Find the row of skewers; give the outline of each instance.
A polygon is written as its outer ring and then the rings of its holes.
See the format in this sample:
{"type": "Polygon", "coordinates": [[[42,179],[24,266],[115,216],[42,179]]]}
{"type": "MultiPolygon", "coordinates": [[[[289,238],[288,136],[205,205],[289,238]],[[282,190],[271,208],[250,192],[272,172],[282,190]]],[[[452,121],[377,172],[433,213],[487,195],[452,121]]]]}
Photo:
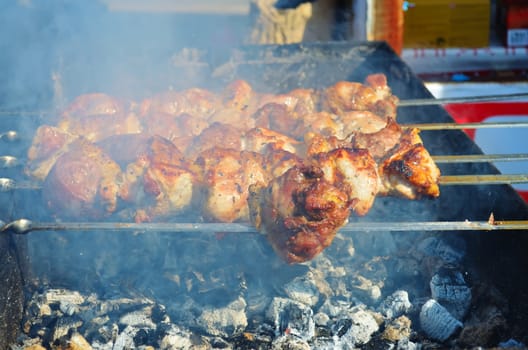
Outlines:
{"type": "MultiPolygon", "coordinates": [[[[62,113],[55,125],[43,125],[37,131],[29,151],[25,172],[41,189],[45,204],[53,215],[62,219],[76,220],[136,222],[132,225],[162,225],[154,222],[166,221],[177,215],[198,211],[206,224],[222,223],[235,232],[239,224],[248,231],[248,223],[267,236],[278,254],[290,263],[310,260],[329,245],[337,231],[345,226],[351,213],[361,216],[367,214],[377,195],[394,195],[412,199],[439,196],[439,183],[460,182],[460,178],[441,177],[438,168],[421,141],[418,128],[402,126],[395,121],[399,101],[391,92],[384,75],[376,74],[367,77],[364,83],[340,82],[323,90],[299,89],[278,95],[256,93],[246,81],[235,81],[218,93],[196,88],[178,92],[170,91],[146,99],[140,103],[125,101],[100,93],[79,96],[62,113]]],[[[34,229],[35,225],[20,221],[9,228],[18,228],[19,233],[34,229]]]]}

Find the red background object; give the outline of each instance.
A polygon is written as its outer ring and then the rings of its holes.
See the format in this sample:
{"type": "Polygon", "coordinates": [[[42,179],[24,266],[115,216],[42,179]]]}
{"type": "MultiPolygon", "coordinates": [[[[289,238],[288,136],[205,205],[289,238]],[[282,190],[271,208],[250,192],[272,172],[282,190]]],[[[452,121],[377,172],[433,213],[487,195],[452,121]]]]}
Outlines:
{"type": "MultiPolygon", "coordinates": [[[[484,102],[480,103],[448,104],[444,106],[457,123],[478,123],[483,122],[490,117],[506,115],[511,116],[524,116],[528,115],[528,102],[484,102]]],[[[464,129],[471,139],[474,140],[475,136],[475,129],[464,129]]],[[[528,191],[518,191],[521,196],[528,204],[528,191]]]]}

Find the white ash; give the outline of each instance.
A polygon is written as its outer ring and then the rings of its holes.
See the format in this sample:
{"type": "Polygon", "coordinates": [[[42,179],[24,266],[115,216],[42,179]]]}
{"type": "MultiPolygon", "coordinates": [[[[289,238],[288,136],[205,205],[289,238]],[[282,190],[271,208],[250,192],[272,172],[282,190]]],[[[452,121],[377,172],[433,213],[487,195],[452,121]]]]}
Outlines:
{"type": "Polygon", "coordinates": [[[71,316],[80,310],[78,304],[70,303],[71,302],[60,301],[59,304],[59,309],[66,315],[71,316]]]}
{"type": "Polygon", "coordinates": [[[127,326],[122,332],[118,333],[117,337],[113,345],[112,350],[120,350],[131,349],[136,346],[134,340],[134,338],[138,331],[138,329],[132,326],[127,326]]]}
{"type": "Polygon", "coordinates": [[[411,341],[407,338],[405,338],[400,340],[399,340],[396,347],[396,350],[420,350],[422,347],[418,344],[411,341]]]}
{"type": "Polygon", "coordinates": [[[422,330],[431,338],[442,342],[445,341],[462,328],[463,324],[451,315],[448,310],[441,305],[434,299],[430,299],[422,306],[419,317],[422,330]]]}
{"type": "Polygon", "coordinates": [[[72,291],[65,289],[48,289],[43,295],[43,302],[47,304],[53,304],[62,302],[65,303],[75,304],[79,305],[85,302],[86,298],[77,291],[72,291]]]}
{"type": "Polygon", "coordinates": [[[456,319],[462,320],[466,315],[470,306],[472,297],[471,288],[467,285],[461,272],[448,269],[442,269],[431,278],[430,285],[432,297],[448,310],[456,319]]]}
{"type": "Polygon", "coordinates": [[[303,276],[297,277],[288,283],[284,286],[284,290],[287,296],[292,299],[300,302],[311,307],[315,306],[318,302],[320,297],[320,293],[319,289],[321,288],[325,290],[329,289],[328,285],[321,279],[317,280],[313,272],[309,271],[303,276]]]}
{"type": "Polygon", "coordinates": [[[139,310],[125,314],[119,318],[119,323],[128,326],[142,327],[155,328],[156,326],[152,319],[152,306],[148,306],[139,310]]]}
{"type": "Polygon", "coordinates": [[[267,311],[266,316],[272,323],[276,336],[279,336],[287,333],[298,337],[304,340],[308,340],[314,337],[315,333],[315,323],[313,319],[313,310],[308,306],[302,303],[289,299],[278,297],[274,298],[267,311]]]}
{"type": "Polygon", "coordinates": [[[391,319],[398,317],[410,311],[412,307],[407,291],[402,290],[398,290],[394,292],[383,301],[379,308],[379,310],[386,318],[391,319]]]}
{"type": "Polygon", "coordinates": [[[376,282],[358,274],[353,277],[352,286],[354,295],[363,301],[369,304],[376,303],[378,302],[382,295],[381,288],[376,282]]]}
{"type": "Polygon", "coordinates": [[[323,304],[320,307],[318,311],[324,313],[332,318],[336,318],[345,312],[343,311],[349,309],[351,305],[350,301],[332,298],[330,298],[325,300],[323,304]]]}
{"type": "Polygon", "coordinates": [[[192,335],[189,331],[184,330],[177,326],[171,325],[167,330],[165,334],[160,343],[160,350],[190,350],[196,348],[191,339],[192,335]]]}
{"type": "Polygon", "coordinates": [[[312,348],[308,342],[304,340],[291,335],[283,335],[276,338],[272,343],[271,350],[281,350],[285,349],[292,350],[311,350],[312,348]]]}
{"type": "Polygon", "coordinates": [[[340,340],[343,345],[347,346],[351,349],[357,346],[363,345],[369,342],[373,334],[379,330],[379,325],[371,312],[359,309],[350,314],[349,319],[350,323],[344,333],[340,336],[340,340]]]}
{"type": "Polygon", "coordinates": [[[197,326],[201,328],[205,333],[216,336],[228,337],[236,335],[244,331],[248,323],[246,313],[245,314],[246,303],[244,299],[240,297],[225,307],[221,308],[206,308],[197,319],[197,326]]]}
{"type": "Polygon", "coordinates": [[[326,326],[329,324],[330,318],[328,315],[322,312],[317,312],[313,317],[314,321],[316,326],[326,326]]]}

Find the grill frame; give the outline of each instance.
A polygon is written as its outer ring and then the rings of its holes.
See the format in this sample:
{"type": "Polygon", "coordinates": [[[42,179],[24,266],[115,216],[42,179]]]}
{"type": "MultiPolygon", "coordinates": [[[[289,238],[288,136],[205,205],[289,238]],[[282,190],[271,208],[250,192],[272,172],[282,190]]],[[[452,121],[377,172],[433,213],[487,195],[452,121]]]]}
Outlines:
{"type": "MultiPolygon", "coordinates": [[[[370,73],[384,73],[394,94],[401,99],[434,98],[421,81],[387,44],[379,42],[357,43],[334,42],[277,46],[248,46],[220,52],[202,50],[181,52],[169,58],[161,65],[157,62],[146,62],[163,67],[141,84],[145,69],[132,70],[141,66],[134,59],[114,75],[107,74],[114,63],[98,62],[102,74],[87,78],[83,59],[76,61],[62,57],[60,75],[61,90],[55,92],[54,101],[67,101],[82,93],[98,91],[114,94],[118,91],[132,98],[163,90],[171,86],[175,90],[195,86],[217,89],[236,78],[247,80],[256,91],[280,93],[296,88],[319,88],[330,85],[339,80],[361,81],[370,73]],[[122,84],[114,84],[126,68],[131,69],[127,75],[128,87],[122,91],[122,84]]],[[[351,222],[360,220],[381,221],[394,221],[395,216],[405,221],[450,221],[463,220],[486,221],[492,212],[497,220],[519,220],[528,218],[528,206],[510,185],[471,185],[469,186],[443,187],[441,197],[435,200],[409,201],[397,198],[379,198],[366,218],[351,218],[351,222]]],[[[501,233],[460,233],[467,243],[469,250],[468,258],[480,274],[500,287],[502,292],[521,305],[528,282],[511,283],[512,276],[528,273],[528,258],[524,257],[523,249],[528,243],[528,234],[524,231],[501,233]]],[[[62,285],[75,282],[75,276],[56,268],[76,263],[85,264],[91,274],[90,261],[94,252],[90,252],[76,262],[73,257],[34,254],[36,247],[51,247],[63,239],[84,239],[81,233],[44,233],[27,237],[1,237],[15,254],[21,274],[26,282],[36,277],[48,280],[50,284],[62,285]],[[42,265],[42,259],[49,259],[42,265]]],[[[432,155],[482,154],[480,148],[461,130],[443,130],[439,131],[425,131],[420,134],[426,147],[432,155]]],[[[27,204],[34,203],[35,191],[17,191],[0,195],[0,219],[6,222],[24,217],[35,221],[47,218],[47,213],[41,207],[27,204]]],[[[399,107],[399,123],[455,122],[441,106],[432,106],[399,107]]],[[[10,129],[23,130],[23,135],[28,136],[42,123],[46,122],[48,117],[36,115],[27,117],[6,117],[1,120],[2,132],[10,129]]],[[[440,164],[442,173],[451,175],[466,174],[499,174],[498,170],[490,163],[473,163],[469,164],[440,164]]],[[[0,143],[0,153],[23,157],[31,138],[29,138],[14,144],[0,143]]],[[[83,281],[74,286],[83,290],[98,289],[104,282],[103,278],[99,281],[83,281]]],[[[2,170],[2,177],[20,178],[20,168],[2,170]]],[[[83,244],[78,242],[65,248],[61,252],[83,248],[83,244]]],[[[521,307],[513,312],[517,315],[526,315],[528,311],[521,307]]],[[[131,244],[141,246],[144,242],[133,237],[131,244]]],[[[50,107],[43,102],[43,109],[50,107]]],[[[258,237],[260,245],[264,238],[258,237]]]]}

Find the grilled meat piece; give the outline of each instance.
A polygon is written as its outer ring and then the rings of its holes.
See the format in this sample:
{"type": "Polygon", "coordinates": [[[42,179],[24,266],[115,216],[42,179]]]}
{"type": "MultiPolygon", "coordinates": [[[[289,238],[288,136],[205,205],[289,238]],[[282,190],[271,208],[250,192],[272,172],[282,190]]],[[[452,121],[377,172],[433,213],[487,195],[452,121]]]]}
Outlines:
{"type": "Polygon", "coordinates": [[[117,204],[117,197],[122,181],[122,174],[119,165],[115,162],[99,147],[81,138],[69,144],[69,150],[58,158],[45,180],[43,184],[42,195],[51,212],[62,218],[87,219],[101,219],[108,216],[116,210],[117,204]]]}
{"type": "Polygon", "coordinates": [[[185,151],[185,153],[190,159],[194,159],[199,154],[212,148],[218,147],[240,151],[243,149],[241,131],[235,127],[229,124],[219,123],[213,123],[201,132],[192,142],[185,151]]]}
{"type": "Polygon", "coordinates": [[[408,129],[403,132],[401,137],[397,146],[386,155],[380,162],[379,172],[381,176],[381,180],[380,194],[398,195],[410,199],[415,199],[422,196],[439,197],[439,191],[438,182],[440,175],[440,171],[423,145],[419,135],[419,129],[408,129]]]}
{"type": "Polygon", "coordinates": [[[347,193],[325,180],[323,172],[320,168],[312,166],[295,166],[287,171],[280,177],[275,178],[266,186],[259,184],[252,185],[249,189],[250,197],[249,202],[252,223],[262,232],[266,234],[269,241],[278,255],[289,263],[298,263],[310,260],[330,245],[338,229],[347,222],[350,211],[350,201],[347,193]]]}
{"type": "Polygon", "coordinates": [[[387,155],[400,141],[403,132],[401,128],[393,119],[389,119],[385,127],[375,132],[370,133],[364,132],[356,132],[350,135],[352,147],[355,148],[367,149],[377,161],[387,155]]]}
{"type": "Polygon", "coordinates": [[[205,129],[209,127],[209,122],[204,119],[196,117],[185,113],[174,116],[174,115],[158,112],[160,113],[153,113],[142,119],[145,131],[143,132],[154,137],[156,135],[164,137],[174,143],[180,151],[184,152],[190,146],[194,139],[196,137],[202,133],[205,129]]]}
{"type": "Polygon", "coordinates": [[[178,116],[182,114],[188,114],[196,118],[203,119],[207,119],[217,108],[221,107],[221,101],[217,95],[207,90],[196,88],[192,88],[181,92],[173,91],[167,91],[156,95],[150,98],[143,100],[140,107],[140,113],[141,118],[148,118],[153,115],[160,114],[167,114],[173,116],[178,116]]]}
{"type": "Polygon", "coordinates": [[[246,132],[242,140],[242,149],[259,153],[265,153],[268,145],[272,145],[272,149],[281,149],[293,153],[297,153],[297,148],[301,143],[285,135],[266,128],[253,128],[246,132]]]}
{"type": "MultiPolygon", "coordinates": [[[[334,136],[324,137],[322,135],[309,133],[305,138],[307,156],[319,159],[325,154],[336,149],[347,148],[366,152],[365,156],[369,163],[373,160],[377,165],[377,174],[375,175],[371,172],[365,173],[357,172],[358,181],[367,181],[375,176],[379,179],[379,194],[401,196],[410,199],[416,199],[423,196],[435,197],[439,196],[438,180],[440,176],[440,171],[423,145],[417,129],[403,129],[390,118],[387,126],[377,132],[371,133],[357,133],[353,134],[350,141],[340,139],[334,136]]],[[[370,206],[363,206],[359,205],[357,215],[364,215],[370,206]]],[[[364,195],[374,188],[366,186],[364,195]]],[[[358,171],[352,164],[346,164],[349,168],[358,171]]]]}
{"type": "Polygon", "coordinates": [[[230,109],[231,108],[241,111],[245,111],[250,114],[253,114],[258,107],[258,97],[249,83],[243,80],[236,80],[225,87],[221,93],[220,97],[222,101],[223,107],[230,109]]]}
{"type": "Polygon", "coordinates": [[[257,153],[216,147],[201,153],[196,161],[201,170],[202,177],[200,198],[196,201],[202,204],[202,212],[206,220],[224,222],[249,221],[248,194],[249,186],[259,183],[267,183],[270,178],[268,174],[264,169],[262,156],[257,153]]]}
{"type": "Polygon", "coordinates": [[[37,130],[27,154],[28,162],[24,170],[27,175],[37,180],[43,181],[46,177],[58,158],[68,151],[70,144],[80,137],[52,126],[43,125],[37,129],[37,130]]]}
{"type": "MultiPolygon", "coordinates": [[[[123,180],[118,196],[127,203],[131,204],[135,211],[134,216],[135,222],[156,221],[180,213],[190,206],[194,188],[195,176],[190,166],[185,160],[182,153],[169,141],[159,136],[152,136],[145,141],[142,137],[136,143],[128,141],[122,143],[122,148],[132,148],[136,153],[134,161],[127,164],[124,171],[123,180]]],[[[120,160],[127,163],[131,159],[130,155],[126,155],[127,151],[121,152],[120,160]]],[[[116,150],[115,141],[112,147],[116,150]]]]}
{"type": "Polygon", "coordinates": [[[341,81],[328,88],[323,92],[321,101],[323,110],[327,110],[339,115],[348,111],[371,111],[385,118],[395,118],[398,99],[392,95],[388,86],[384,75],[379,74],[366,77],[366,84],[355,82],[341,81]]]}
{"type": "Polygon", "coordinates": [[[120,101],[110,96],[100,93],[82,95],[76,98],[62,114],[61,119],[58,124],[58,128],[69,133],[82,136],[88,140],[96,142],[110,136],[121,134],[138,133],[142,132],[142,127],[140,122],[131,105],[120,101]]]}
{"type": "Polygon", "coordinates": [[[378,194],[379,180],[376,163],[367,150],[355,150],[347,148],[338,148],[328,152],[318,154],[311,160],[322,169],[324,175],[324,179],[347,194],[351,203],[351,209],[358,215],[362,216],[367,214],[374,202],[376,195],[378,194]]]}

